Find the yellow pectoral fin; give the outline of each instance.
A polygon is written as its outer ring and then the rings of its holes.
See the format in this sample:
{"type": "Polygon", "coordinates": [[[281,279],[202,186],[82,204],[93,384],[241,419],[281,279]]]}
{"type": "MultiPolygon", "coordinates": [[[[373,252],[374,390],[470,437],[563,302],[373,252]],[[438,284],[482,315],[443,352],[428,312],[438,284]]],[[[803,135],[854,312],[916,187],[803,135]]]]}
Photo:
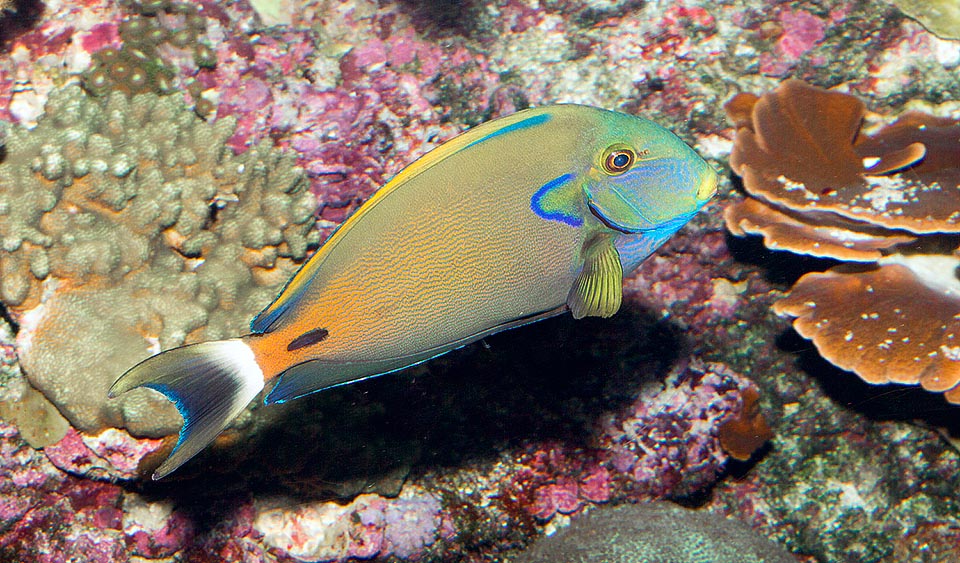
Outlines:
{"type": "Polygon", "coordinates": [[[612,237],[608,235],[598,235],[586,243],[583,251],[585,262],[567,298],[567,304],[576,320],[588,316],[610,317],[619,310],[622,299],[622,283],[623,273],[619,255],[614,245],[612,237]]]}

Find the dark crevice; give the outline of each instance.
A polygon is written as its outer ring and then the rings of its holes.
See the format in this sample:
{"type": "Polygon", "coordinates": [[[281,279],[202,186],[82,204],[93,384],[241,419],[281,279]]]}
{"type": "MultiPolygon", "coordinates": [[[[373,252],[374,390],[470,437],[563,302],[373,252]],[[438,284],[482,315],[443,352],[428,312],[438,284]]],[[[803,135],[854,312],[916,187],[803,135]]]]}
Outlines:
{"type": "Polygon", "coordinates": [[[0,10],[0,53],[7,53],[11,42],[20,35],[34,28],[39,22],[46,6],[39,0],[13,0],[12,7],[5,10],[0,10]]]}

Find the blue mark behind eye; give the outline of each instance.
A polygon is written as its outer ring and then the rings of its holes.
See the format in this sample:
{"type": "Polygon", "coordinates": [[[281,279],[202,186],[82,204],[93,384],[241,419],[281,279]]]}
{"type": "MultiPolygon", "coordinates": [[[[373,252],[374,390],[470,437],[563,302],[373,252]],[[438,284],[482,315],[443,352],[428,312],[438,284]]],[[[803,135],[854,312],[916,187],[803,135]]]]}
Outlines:
{"type": "Polygon", "coordinates": [[[554,190],[563,186],[576,176],[571,173],[567,173],[552,180],[541,186],[531,198],[530,208],[540,217],[544,219],[561,222],[576,227],[582,226],[584,220],[580,217],[566,212],[561,207],[549,204],[543,200],[550,196],[554,190]]]}
{"type": "Polygon", "coordinates": [[[494,131],[474,141],[464,148],[468,148],[493,138],[519,130],[543,124],[550,120],[551,116],[546,113],[527,118],[494,131]]]}

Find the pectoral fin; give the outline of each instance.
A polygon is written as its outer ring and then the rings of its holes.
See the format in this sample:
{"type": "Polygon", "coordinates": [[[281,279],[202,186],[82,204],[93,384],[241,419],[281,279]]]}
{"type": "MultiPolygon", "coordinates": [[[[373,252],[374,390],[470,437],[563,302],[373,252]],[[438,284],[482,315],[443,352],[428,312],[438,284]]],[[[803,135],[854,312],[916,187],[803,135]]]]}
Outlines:
{"type": "Polygon", "coordinates": [[[610,317],[618,311],[622,300],[622,283],[623,273],[619,255],[610,236],[600,235],[587,242],[583,250],[585,262],[567,298],[567,304],[576,320],[588,316],[610,317]]]}

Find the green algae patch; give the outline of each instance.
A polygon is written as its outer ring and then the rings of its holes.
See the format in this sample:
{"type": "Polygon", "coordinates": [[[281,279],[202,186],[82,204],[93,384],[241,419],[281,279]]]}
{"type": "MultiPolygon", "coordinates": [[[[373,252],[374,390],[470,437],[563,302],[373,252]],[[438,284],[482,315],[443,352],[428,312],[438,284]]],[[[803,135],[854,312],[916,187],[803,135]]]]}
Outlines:
{"type": "Polygon", "coordinates": [[[960,40],[960,4],[955,0],[894,0],[893,2],[904,14],[920,23],[925,28],[932,33],[943,39],[960,40]]]}
{"type": "Polygon", "coordinates": [[[125,428],[135,435],[157,437],[178,431],[181,419],[172,404],[148,389],[107,401],[107,389],[123,372],[152,353],[191,342],[235,336],[248,331],[247,321],[272,300],[320,238],[314,225],[315,199],[302,170],[294,166],[293,159],[264,142],[237,156],[226,144],[236,126],[231,118],[207,124],[175,97],[144,94],[130,98],[118,92],[101,99],[90,97],[76,86],[53,92],[36,129],[11,128],[0,167],[0,300],[18,323],[17,353],[28,380],[77,428],[93,434],[109,427],[125,428]]]}

